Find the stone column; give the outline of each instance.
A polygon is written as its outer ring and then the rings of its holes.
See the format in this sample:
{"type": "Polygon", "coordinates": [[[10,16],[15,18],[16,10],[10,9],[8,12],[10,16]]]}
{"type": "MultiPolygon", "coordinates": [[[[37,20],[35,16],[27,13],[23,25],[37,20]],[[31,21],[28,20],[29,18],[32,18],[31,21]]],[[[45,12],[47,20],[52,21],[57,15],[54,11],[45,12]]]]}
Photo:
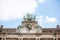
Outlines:
{"type": "Polygon", "coordinates": [[[0,39],[3,40],[3,38],[0,39]]]}
{"type": "Polygon", "coordinates": [[[18,40],[23,40],[23,38],[18,38],[18,40]]]}
{"type": "Polygon", "coordinates": [[[17,39],[20,40],[20,38],[17,39]]]}
{"type": "Polygon", "coordinates": [[[37,38],[37,40],[40,40],[40,38],[37,38]]]}
{"type": "Polygon", "coordinates": [[[38,39],[40,40],[40,38],[38,39]]]}
{"type": "Polygon", "coordinates": [[[6,38],[3,39],[6,40],[6,38]]]}
{"type": "Polygon", "coordinates": [[[34,39],[37,40],[37,38],[34,39]]]}
{"type": "Polygon", "coordinates": [[[56,40],[58,40],[58,33],[56,36],[56,40]]]}
{"type": "Polygon", "coordinates": [[[55,39],[58,40],[58,38],[55,39]]]}
{"type": "Polygon", "coordinates": [[[53,40],[57,39],[55,38],[53,38],[53,40]]]}
{"type": "Polygon", "coordinates": [[[23,40],[23,38],[20,39],[23,40]]]}
{"type": "Polygon", "coordinates": [[[40,40],[40,38],[36,38],[36,40],[40,40]]]}
{"type": "Polygon", "coordinates": [[[38,39],[36,38],[35,38],[36,40],[38,39]]]}

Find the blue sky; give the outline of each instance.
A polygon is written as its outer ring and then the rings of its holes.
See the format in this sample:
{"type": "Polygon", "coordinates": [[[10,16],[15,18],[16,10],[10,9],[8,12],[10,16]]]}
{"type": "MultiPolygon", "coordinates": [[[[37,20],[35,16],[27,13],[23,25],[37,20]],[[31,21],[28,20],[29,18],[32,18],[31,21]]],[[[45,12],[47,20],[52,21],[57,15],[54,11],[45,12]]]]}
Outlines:
{"type": "Polygon", "coordinates": [[[43,27],[46,28],[55,28],[57,24],[60,25],[60,17],[59,19],[60,15],[60,0],[0,0],[0,25],[4,25],[5,28],[17,28],[18,25],[21,25],[21,23],[23,20],[23,15],[26,15],[29,11],[29,13],[37,16],[36,19],[37,22],[38,20],[38,24],[43,27]]]}

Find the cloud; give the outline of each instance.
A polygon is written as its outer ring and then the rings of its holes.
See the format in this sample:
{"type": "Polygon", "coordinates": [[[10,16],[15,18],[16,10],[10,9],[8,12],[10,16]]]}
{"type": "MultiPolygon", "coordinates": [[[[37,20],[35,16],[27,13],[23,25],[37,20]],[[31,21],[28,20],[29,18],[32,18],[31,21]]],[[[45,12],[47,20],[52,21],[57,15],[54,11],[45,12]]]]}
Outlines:
{"type": "MultiPolygon", "coordinates": [[[[24,15],[28,12],[32,14],[33,13],[35,12],[36,8],[38,5],[37,1],[35,0],[0,0],[0,20],[9,20],[18,18],[22,18],[23,16],[24,15]]],[[[45,0],[39,0],[40,4],[41,3],[45,2],[45,0]]]]}
{"type": "Polygon", "coordinates": [[[0,8],[0,19],[3,20],[8,20],[13,19],[20,18],[25,14],[28,12],[30,13],[34,13],[35,11],[36,6],[37,8],[37,2],[34,0],[0,0],[1,3],[0,4],[1,5],[0,8]]]}
{"type": "Polygon", "coordinates": [[[38,0],[39,3],[44,3],[48,0],[38,0]]]}
{"type": "Polygon", "coordinates": [[[56,18],[49,18],[47,15],[46,17],[46,22],[56,23],[55,22],[57,21],[56,18]]]}
{"type": "Polygon", "coordinates": [[[37,16],[37,20],[39,25],[41,26],[43,24],[44,20],[44,16],[40,15],[41,16],[37,16]]]}
{"type": "Polygon", "coordinates": [[[47,24],[47,26],[50,25],[55,25],[57,23],[57,19],[53,17],[45,16],[41,15],[37,17],[38,24],[41,26],[45,27],[47,24]]]}

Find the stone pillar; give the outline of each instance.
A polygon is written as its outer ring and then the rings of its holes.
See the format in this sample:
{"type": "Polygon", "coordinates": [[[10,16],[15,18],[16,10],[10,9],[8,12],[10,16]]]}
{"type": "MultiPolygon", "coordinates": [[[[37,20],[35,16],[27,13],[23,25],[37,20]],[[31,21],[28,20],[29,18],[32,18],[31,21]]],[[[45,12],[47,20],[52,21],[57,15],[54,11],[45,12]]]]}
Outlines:
{"type": "Polygon", "coordinates": [[[17,39],[20,40],[20,38],[17,39]]]}
{"type": "Polygon", "coordinates": [[[36,40],[38,39],[36,38],[35,38],[36,40]]]}
{"type": "Polygon", "coordinates": [[[56,40],[58,40],[58,33],[56,36],[56,40]]]}
{"type": "Polygon", "coordinates": [[[6,40],[6,38],[3,39],[6,40]]]}
{"type": "Polygon", "coordinates": [[[58,38],[55,39],[58,40],[58,38]]]}
{"type": "Polygon", "coordinates": [[[36,40],[40,40],[40,38],[36,38],[36,40]]]}
{"type": "Polygon", "coordinates": [[[0,39],[3,40],[3,39],[4,38],[0,39]]]}
{"type": "Polygon", "coordinates": [[[55,38],[53,38],[53,40],[57,39],[55,38]]]}
{"type": "Polygon", "coordinates": [[[4,40],[6,40],[6,37],[4,37],[4,40]]]}
{"type": "Polygon", "coordinates": [[[40,38],[38,39],[40,40],[40,38]]]}
{"type": "Polygon", "coordinates": [[[3,39],[6,40],[6,38],[3,39]]]}
{"type": "Polygon", "coordinates": [[[20,39],[23,40],[23,38],[20,39]]]}
{"type": "Polygon", "coordinates": [[[18,40],[23,40],[23,38],[18,38],[18,40]]]}

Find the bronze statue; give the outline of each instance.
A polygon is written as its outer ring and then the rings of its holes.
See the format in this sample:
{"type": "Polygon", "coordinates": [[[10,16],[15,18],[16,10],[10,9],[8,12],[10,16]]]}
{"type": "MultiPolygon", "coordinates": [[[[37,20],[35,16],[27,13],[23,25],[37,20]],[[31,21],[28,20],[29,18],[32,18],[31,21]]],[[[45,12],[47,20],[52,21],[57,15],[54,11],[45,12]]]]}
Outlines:
{"type": "Polygon", "coordinates": [[[28,14],[22,18],[25,20],[30,20],[28,21],[35,20],[36,19],[36,15],[33,16],[32,14],[28,14]]]}

